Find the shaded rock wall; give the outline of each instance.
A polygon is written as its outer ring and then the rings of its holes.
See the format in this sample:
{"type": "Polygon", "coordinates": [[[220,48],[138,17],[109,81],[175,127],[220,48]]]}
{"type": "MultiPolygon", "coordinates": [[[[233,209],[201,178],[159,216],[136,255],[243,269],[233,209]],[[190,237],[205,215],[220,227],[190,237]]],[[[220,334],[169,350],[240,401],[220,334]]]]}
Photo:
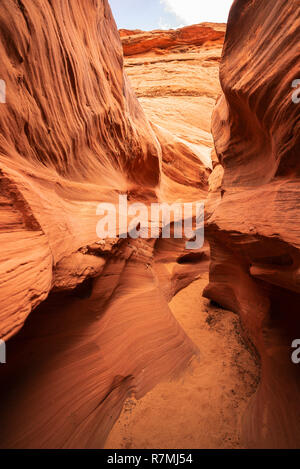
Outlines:
{"type": "MultiPolygon", "coordinates": [[[[180,200],[187,201],[203,199],[207,191],[209,170],[199,157],[199,153],[173,137],[167,140],[150,125],[124,74],[121,42],[107,0],[65,1],[2,0],[0,6],[0,71],[7,88],[6,104],[0,104],[0,183],[1,187],[0,222],[0,337],[7,341],[7,364],[0,369],[0,446],[12,448],[100,448],[130,392],[140,396],[160,380],[169,378],[181,372],[198,352],[171,314],[168,303],[173,294],[199,275],[199,268],[190,272],[185,265],[177,265],[176,260],[186,254],[183,243],[169,247],[168,261],[176,264],[173,273],[162,266],[164,246],[158,242],[147,240],[98,240],[96,233],[97,222],[96,207],[99,202],[117,203],[119,194],[128,194],[131,201],[151,202],[180,200]],[[166,161],[173,161],[177,171],[166,171],[166,161]]],[[[205,248],[194,263],[208,262],[205,248]]]]}
{"type": "Polygon", "coordinates": [[[295,1],[236,0],[231,11],[221,66],[222,95],[214,112],[213,127],[216,151],[209,160],[212,147],[208,123],[213,104],[220,91],[215,81],[225,27],[200,24],[180,31],[147,33],[122,31],[127,70],[147,114],[142,110],[124,74],[121,42],[107,0],[63,1],[2,0],[0,7],[0,69],[7,86],[7,104],[0,104],[0,337],[7,340],[7,363],[0,371],[0,447],[101,448],[128,395],[141,396],[160,380],[178,375],[198,352],[172,315],[167,304],[175,293],[199,276],[209,260],[207,247],[190,257],[179,240],[99,240],[96,234],[98,202],[116,202],[120,193],[129,195],[132,201],[189,201],[203,199],[209,186],[206,235],[210,243],[212,259],[206,296],[240,315],[246,339],[260,356],[262,368],[261,383],[242,422],[244,443],[249,447],[300,447],[299,371],[291,362],[291,342],[299,336],[299,271],[300,267],[299,202],[299,107],[292,102],[292,80],[299,78],[299,3],[295,1]],[[167,85],[176,74],[177,82],[167,85]]]}
{"type": "MultiPolygon", "coordinates": [[[[74,272],[66,272],[67,258],[76,252],[82,248],[96,242],[96,204],[104,201],[115,202],[120,192],[147,193],[146,199],[157,200],[160,196],[160,185],[162,177],[162,147],[131,90],[123,70],[122,50],[117,30],[107,1],[89,1],[85,7],[74,0],[69,0],[63,7],[58,1],[20,2],[5,0],[1,5],[1,74],[7,85],[7,105],[1,105],[0,132],[1,182],[1,247],[1,278],[5,285],[6,293],[1,310],[1,337],[7,339],[19,329],[30,310],[44,299],[53,286],[60,288],[61,275],[57,272],[63,262],[64,289],[68,282],[74,283],[74,272]],[[10,301],[10,295],[14,296],[15,302],[10,301]]],[[[208,171],[192,149],[186,148],[184,161],[190,158],[197,169],[194,173],[193,182],[200,189],[206,190],[208,171]]],[[[176,159],[182,173],[181,182],[185,182],[185,165],[180,162],[180,154],[175,145],[166,152],[176,159]]],[[[101,262],[91,270],[93,274],[103,266],[101,262]]]]}
{"type": "Polygon", "coordinates": [[[299,308],[300,302],[300,215],[299,204],[300,188],[299,171],[300,127],[300,106],[292,102],[292,82],[299,77],[300,5],[295,1],[236,0],[230,14],[220,71],[223,94],[215,110],[212,124],[216,150],[219,162],[210,178],[210,193],[208,201],[208,218],[206,234],[211,246],[210,282],[204,295],[240,315],[246,336],[254,345],[261,359],[262,369],[261,384],[243,421],[244,439],[248,447],[300,447],[300,383],[299,368],[291,363],[291,344],[300,334],[299,308]]]}

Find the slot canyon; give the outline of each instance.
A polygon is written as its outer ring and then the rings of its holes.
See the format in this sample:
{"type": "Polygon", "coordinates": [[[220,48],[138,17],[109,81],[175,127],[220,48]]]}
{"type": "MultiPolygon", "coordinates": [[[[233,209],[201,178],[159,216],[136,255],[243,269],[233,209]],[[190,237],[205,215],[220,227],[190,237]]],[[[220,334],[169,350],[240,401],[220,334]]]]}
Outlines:
{"type": "MultiPolygon", "coordinates": [[[[0,338],[6,349],[6,363],[0,363],[0,448],[11,449],[193,448],[256,449],[300,448],[300,364],[292,363],[293,341],[300,338],[300,139],[300,106],[293,98],[293,83],[300,78],[300,5],[298,0],[234,0],[227,23],[202,23],[171,30],[118,30],[108,0],[0,0],[0,78],[5,84],[6,99],[0,106],[0,338]],[[99,203],[118,205],[120,194],[130,202],[144,204],[205,203],[204,245],[189,251],[184,238],[125,237],[119,224],[116,235],[100,239],[96,232],[99,203]]],[[[174,235],[174,218],[169,225],[174,235]]]]}

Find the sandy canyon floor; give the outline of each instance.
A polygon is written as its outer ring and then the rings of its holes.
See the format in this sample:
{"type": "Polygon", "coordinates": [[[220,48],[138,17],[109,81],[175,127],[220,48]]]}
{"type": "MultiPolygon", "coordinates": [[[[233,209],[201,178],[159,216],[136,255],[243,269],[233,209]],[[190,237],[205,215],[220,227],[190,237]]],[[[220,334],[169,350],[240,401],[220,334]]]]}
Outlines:
{"type": "Polygon", "coordinates": [[[239,434],[239,421],[251,396],[255,392],[259,379],[259,367],[252,354],[247,348],[241,337],[239,320],[237,315],[214,306],[201,296],[203,288],[208,284],[208,277],[206,273],[199,279],[177,294],[169,305],[176,318],[199,349],[200,353],[199,358],[194,360],[190,369],[178,380],[160,384],[139,401],[132,398],[127,400],[121,416],[115,425],[106,443],[106,449],[156,449],[218,448],[224,449],[241,448],[239,434]]]}

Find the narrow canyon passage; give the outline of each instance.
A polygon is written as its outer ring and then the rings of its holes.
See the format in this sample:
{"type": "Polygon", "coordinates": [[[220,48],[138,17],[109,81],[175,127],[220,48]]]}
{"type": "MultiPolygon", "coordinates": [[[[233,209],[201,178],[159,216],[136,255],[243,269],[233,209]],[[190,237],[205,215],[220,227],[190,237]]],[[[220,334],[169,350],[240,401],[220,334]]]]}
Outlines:
{"type": "Polygon", "coordinates": [[[11,449],[178,448],[300,448],[300,357],[290,344],[299,343],[300,267],[300,118],[298,96],[299,70],[300,2],[292,0],[234,0],[227,24],[203,23],[167,30],[118,30],[108,0],[0,0],[0,436],[0,448],[11,449]],[[193,249],[189,246],[202,236],[204,226],[204,244],[193,249]],[[190,222],[189,235],[181,230],[190,222]],[[194,221],[198,229],[190,233],[194,221]]]}
{"type": "MultiPolygon", "coordinates": [[[[115,425],[106,443],[106,448],[240,448],[240,421],[251,396],[256,390],[259,380],[259,367],[253,354],[248,351],[241,335],[239,317],[233,313],[213,306],[201,295],[209,282],[208,269],[199,263],[188,263],[176,278],[181,276],[183,285],[189,285],[176,295],[169,305],[172,312],[183,329],[199,350],[199,357],[195,357],[189,370],[183,373],[180,379],[159,384],[140,400],[130,397],[126,402],[121,416],[115,425]],[[193,274],[200,278],[193,282],[193,274]]],[[[213,142],[211,131],[211,115],[217,98],[221,91],[218,77],[225,25],[212,25],[206,27],[196,26],[179,31],[175,34],[171,31],[144,32],[140,31],[121,31],[125,60],[125,70],[147,116],[163,140],[176,139],[177,144],[186,145],[193,150],[200,160],[211,166],[213,142]],[[186,41],[185,45],[180,44],[180,34],[186,41]]],[[[159,254],[167,260],[159,266],[171,274],[176,263],[168,264],[168,254],[174,257],[174,245],[164,243],[159,254]]],[[[170,160],[170,170],[174,169],[174,162],[170,160]]],[[[160,289],[165,283],[160,280],[160,289]]]]}
{"type": "Polygon", "coordinates": [[[247,347],[241,336],[239,317],[231,312],[215,306],[200,296],[208,281],[208,274],[203,274],[200,278],[178,293],[170,303],[170,307],[175,317],[200,351],[199,358],[194,359],[189,369],[178,379],[161,383],[138,402],[131,396],[126,402],[122,413],[110,434],[105,446],[109,449],[119,448],[124,449],[152,448],[165,449],[171,448],[178,449],[201,448],[207,449],[216,448],[243,448],[240,438],[240,421],[252,395],[256,391],[259,380],[260,368],[252,352],[247,347]]]}
{"type": "MultiPolygon", "coordinates": [[[[203,201],[207,194],[211,165],[212,137],[210,131],[210,119],[215,100],[220,90],[217,75],[226,25],[196,26],[181,32],[188,45],[184,49],[176,43],[176,34],[171,33],[170,49],[157,61],[157,53],[147,66],[148,58],[131,56],[124,64],[134,71],[129,80],[124,73],[122,46],[106,0],[99,2],[96,19],[87,16],[96,6],[67,17],[76,40],[76,51],[70,45],[70,32],[65,30],[65,48],[76,60],[71,64],[60,51],[62,38],[58,33],[36,44],[36,55],[59,57],[61,66],[57,72],[65,85],[56,90],[56,77],[47,90],[47,105],[43,111],[48,126],[34,128],[24,123],[25,135],[16,130],[14,134],[18,148],[28,140],[29,160],[36,175],[33,179],[30,169],[24,174],[22,157],[17,153],[14,165],[8,158],[2,184],[4,188],[3,219],[7,219],[6,250],[2,267],[7,290],[17,300],[13,303],[6,294],[3,309],[2,337],[8,339],[7,348],[8,364],[1,370],[0,381],[0,448],[102,448],[129,394],[141,398],[161,381],[179,376],[200,351],[174,317],[168,305],[173,296],[188,285],[203,272],[208,272],[209,250],[208,244],[192,253],[185,249],[185,239],[120,239],[119,235],[106,241],[97,236],[97,201],[116,203],[120,194],[127,195],[130,202],[191,202],[203,201]],[[77,89],[81,84],[82,62],[90,69],[83,78],[82,92],[87,94],[86,99],[79,99],[77,89]],[[131,87],[143,98],[148,99],[146,115],[131,87]],[[27,236],[29,259],[22,262],[23,240],[27,236]],[[139,73],[149,78],[142,80],[145,90],[138,92],[139,73]],[[57,122],[50,110],[58,108],[63,112],[57,122]],[[11,223],[11,212],[15,199],[19,200],[11,223]],[[89,45],[85,36],[86,22],[89,26],[89,45]],[[194,263],[185,263],[184,256],[191,256],[194,263]],[[204,81],[199,90],[199,71],[204,81]],[[43,150],[45,154],[42,164],[39,157],[43,150]],[[191,80],[187,83],[187,63],[191,80]],[[72,108],[65,120],[67,106],[72,108]],[[17,276],[26,281],[14,281],[17,276]],[[14,175],[17,168],[21,176],[14,175]],[[63,109],[56,102],[64,103],[63,109]],[[18,244],[14,231],[18,232],[18,244]]],[[[51,24],[64,28],[65,13],[56,19],[47,1],[44,5],[51,24]]],[[[27,9],[38,29],[42,5],[32,11],[29,3],[27,9]]],[[[45,92],[37,83],[41,96],[33,102],[34,113],[39,113],[45,92]]],[[[28,59],[26,73],[31,74],[32,62],[28,59]]],[[[39,71],[42,75],[51,64],[47,62],[39,71]]],[[[10,126],[5,122],[5,132],[10,135],[10,126]]],[[[26,20],[23,25],[24,35],[28,34],[26,20]]],[[[138,41],[142,44],[145,38],[142,33],[138,41]]],[[[70,9],[78,4],[70,0],[70,9]]]]}

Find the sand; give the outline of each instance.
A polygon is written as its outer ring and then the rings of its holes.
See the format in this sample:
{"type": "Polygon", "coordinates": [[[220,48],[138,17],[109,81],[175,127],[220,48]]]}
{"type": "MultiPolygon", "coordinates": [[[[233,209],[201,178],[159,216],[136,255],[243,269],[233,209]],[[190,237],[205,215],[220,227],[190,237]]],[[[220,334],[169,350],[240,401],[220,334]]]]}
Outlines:
{"type": "Polygon", "coordinates": [[[241,448],[239,432],[240,419],[252,395],[256,390],[259,379],[259,367],[254,357],[242,339],[238,316],[231,312],[214,306],[200,295],[209,280],[207,274],[176,295],[170,304],[173,313],[186,332],[198,347],[200,351],[199,359],[195,360],[190,368],[180,379],[160,384],[139,401],[132,398],[128,399],[121,415],[114,427],[106,443],[106,449],[150,449],[241,448]]]}

